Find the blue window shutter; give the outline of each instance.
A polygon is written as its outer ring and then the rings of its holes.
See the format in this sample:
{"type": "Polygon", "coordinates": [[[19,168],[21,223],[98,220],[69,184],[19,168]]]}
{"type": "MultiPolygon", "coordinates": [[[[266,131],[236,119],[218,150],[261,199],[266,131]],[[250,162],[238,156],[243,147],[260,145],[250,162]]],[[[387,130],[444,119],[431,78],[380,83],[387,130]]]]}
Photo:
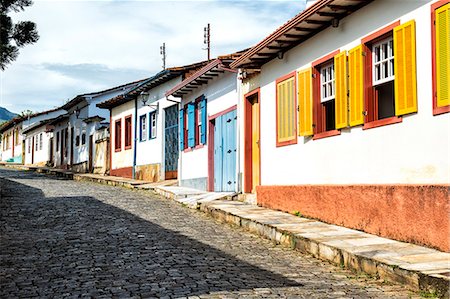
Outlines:
{"type": "Polygon", "coordinates": [[[206,144],[207,130],[207,111],[206,106],[207,108],[207,102],[205,97],[203,95],[202,97],[201,104],[202,114],[201,112],[202,118],[201,123],[202,121],[201,134],[201,138],[200,140],[201,144],[206,144]]]}
{"type": "Polygon", "coordinates": [[[195,104],[193,103],[189,103],[188,106],[188,147],[194,147],[195,145],[195,104]]]}
{"type": "Polygon", "coordinates": [[[181,151],[184,150],[185,146],[184,145],[184,109],[180,109],[179,112],[179,131],[180,149],[181,151]]]}

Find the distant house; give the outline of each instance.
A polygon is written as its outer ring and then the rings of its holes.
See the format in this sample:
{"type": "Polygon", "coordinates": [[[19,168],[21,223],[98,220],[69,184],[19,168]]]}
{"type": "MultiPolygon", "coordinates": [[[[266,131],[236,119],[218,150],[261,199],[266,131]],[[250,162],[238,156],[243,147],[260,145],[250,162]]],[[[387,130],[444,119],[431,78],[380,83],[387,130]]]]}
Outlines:
{"type": "Polygon", "coordinates": [[[98,108],[96,104],[112,98],[124,93],[138,85],[142,81],[136,81],[101,91],[78,95],[61,107],[67,111],[67,115],[56,120],[54,124],[54,133],[56,140],[54,144],[54,165],[58,167],[69,168],[77,172],[93,172],[96,153],[95,138],[96,134],[96,130],[102,130],[105,125],[109,124],[109,115],[107,111],[98,108]]]}
{"type": "Polygon", "coordinates": [[[31,143],[31,139],[24,141],[24,137],[21,131],[38,123],[58,116],[66,112],[59,108],[54,109],[23,116],[18,116],[0,126],[0,133],[3,137],[2,152],[2,160],[9,162],[24,163],[26,154],[25,147],[25,142],[31,143]]]}
{"type": "Polygon", "coordinates": [[[126,177],[155,182],[160,180],[177,178],[178,160],[178,104],[180,99],[172,97],[166,97],[165,92],[206,64],[202,62],[186,66],[168,68],[145,80],[139,85],[125,93],[105,102],[96,105],[104,109],[109,109],[111,121],[111,175],[126,177]]]}
{"type": "Polygon", "coordinates": [[[241,143],[245,143],[242,157],[245,192],[256,192],[258,205],[290,212],[297,211],[306,216],[392,238],[426,245],[450,252],[449,233],[450,229],[448,191],[450,179],[449,165],[450,139],[450,95],[449,52],[450,12],[450,1],[359,1],[319,0],[283,25],[232,63],[231,68],[239,69],[243,80],[241,88],[241,107],[244,118],[241,143]]]}
{"type": "Polygon", "coordinates": [[[23,119],[20,117],[16,117],[11,120],[3,124],[0,128],[0,134],[2,137],[1,157],[2,161],[7,162],[22,163],[23,160],[22,143],[23,140],[21,132],[23,123],[23,119]]]}
{"type": "Polygon", "coordinates": [[[178,175],[179,184],[183,186],[212,191],[239,191],[238,179],[239,175],[238,154],[238,119],[237,115],[238,93],[237,71],[229,69],[229,64],[239,56],[239,52],[231,55],[221,56],[213,60],[201,69],[166,92],[167,97],[172,96],[181,98],[179,116],[179,139],[180,153],[178,175]]]}

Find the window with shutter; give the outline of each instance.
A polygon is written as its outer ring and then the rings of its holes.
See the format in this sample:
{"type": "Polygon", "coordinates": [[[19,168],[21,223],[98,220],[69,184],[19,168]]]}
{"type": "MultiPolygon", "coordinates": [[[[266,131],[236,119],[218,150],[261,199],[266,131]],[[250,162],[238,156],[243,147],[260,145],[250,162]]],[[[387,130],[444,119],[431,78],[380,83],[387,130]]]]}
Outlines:
{"type": "Polygon", "coordinates": [[[448,0],[446,1],[438,1],[431,6],[432,18],[432,46],[433,50],[432,55],[433,79],[433,114],[436,115],[448,112],[450,112],[450,37],[450,4],[448,0]]]}
{"type": "Polygon", "coordinates": [[[407,114],[417,112],[416,77],[415,32],[415,21],[410,21],[401,25],[398,21],[362,39],[362,50],[364,65],[363,79],[359,71],[359,48],[355,48],[349,55],[350,80],[350,121],[351,125],[359,124],[358,106],[361,92],[356,85],[357,81],[364,79],[364,92],[365,102],[364,113],[365,117],[364,124],[365,129],[401,122],[403,118],[397,117],[407,114]]]}
{"type": "Polygon", "coordinates": [[[187,132],[188,137],[187,144],[188,142],[188,147],[194,147],[195,145],[195,119],[196,119],[195,112],[195,103],[189,103],[187,106],[187,118],[186,123],[187,121],[187,127],[188,131],[187,132]]]}
{"type": "Polygon", "coordinates": [[[348,57],[349,69],[349,126],[355,126],[360,125],[364,123],[364,83],[363,60],[363,48],[361,44],[349,51],[349,59],[348,57]]]}
{"type": "Polygon", "coordinates": [[[121,119],[119,119],[115,121],[114,130],[114,139],[115,151],[121,151],[121,139],[122,133],[121,129],[122,125],[121,123],[121,119]]]}
{"type": "Polygon", "coordinates": [[[130,115],[126,117],[125,118],[125,143],[124,145],[126,150],[129,149],[131,149],[132,145],[132,116],[130,115]]]}
{"type": "Polygon", "coordinates": [[[295,72],[294,72],[281,78],[276,81],[276,146],[282,146],[297,143],[297,118],[296,87],[295,72]]]}
{"type": "Polygon", "coordinates": [[[146,141],[147,139],[147,115],[145,114],[140,116],[140,141],[146,141]]]}
{"type": "Polygon", "coordinates": [[[149,129],[150,135],[149,133],[149,138],[152,139],[156,138],[157,132],[157,116],[156,111],[152,111],[154,112],[151,112],[149,117],[150,121],[150,125],[149,129]]]}

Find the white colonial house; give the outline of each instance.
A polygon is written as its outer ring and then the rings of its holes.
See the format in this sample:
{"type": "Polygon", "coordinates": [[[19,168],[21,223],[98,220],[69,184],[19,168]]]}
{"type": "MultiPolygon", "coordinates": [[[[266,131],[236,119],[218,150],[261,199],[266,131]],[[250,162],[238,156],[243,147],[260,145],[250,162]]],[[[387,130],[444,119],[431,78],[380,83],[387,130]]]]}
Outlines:
{"type": "Polygon", "coordinates": [[[204,66],[206,62],[202,62],[182,67],[174,67],[166,69],[145,80],[139,85],[126,93],[97,105],[101,108],[110,110],[111,118],[111,175],[133,178],[152,182],[177,178],[178,158],[179,154],[178,143],[178,104],[180,99],[165,96],[165,92],[173,87],[195,71],[204,66]]]}
{"type": "Polygon", "coordinates": [[[241,143],[248,142],[242,151],[241,166],[244,170],[244,192],[257,192],[258,205],[290,212],[297,211],[306,216],[388,237],[450,251],[449,224],[450,204],[448,200],[450,136],[450,50],[450,1],[319,0],[283,25],[231,64],[243,77],[240,107],[244,116],[241,143]]]}
{"type": "Polygon", "coordinates": [[[97,107],[96,104],[112,98],[124,93],[138,85],[142,81],[136,81],[101,91],[83,94],[77,96],[61,107],[67,111],[67,115],[57,119],[55,123],[54,135],[56,140],[54,143],[54,166],[65,168],[70,168],[76,172],[93,172],[96,153],[95,138],[96,134],[96,130],[103,130],[104,125],[109,124],[109,114],[104,110],[97,107]]]}
{"type": "Polygon", "coordinates": [[[201,69],[166,92],[166,96],[181,97],[179,117],[179,140],[180,152],[178,174],[179,185],[203,190],[218,191],[230,191],[235,192],[239,191],[238,142],[238,123],[237,119],[238,89],[237,71],[229,69],[229,65],[240,54],[238,53],[216,58],[201,69]]]}
{"type": "Polygon", "coordinates": [[[18,116],[3,125],[0,129],[0,133],[3,137],[2,152],[2,160],[7,162],[24,163],[26,154],[24,138],[22,131],[23,130],[38,123],[58,116],[66,112],[59,108],[54,109],[22,116],[18,116]]]}
{"type": "Polygon", "coordinates": [[[23,119],[20,117],[16,117],[3,124],[0,128],[0,133],[2,141],[1,144],[1,161],[7,162],[18,163],[22,163],[23,159],[22,143],[23,139],[21,132],[23,123],[23,119]]]}

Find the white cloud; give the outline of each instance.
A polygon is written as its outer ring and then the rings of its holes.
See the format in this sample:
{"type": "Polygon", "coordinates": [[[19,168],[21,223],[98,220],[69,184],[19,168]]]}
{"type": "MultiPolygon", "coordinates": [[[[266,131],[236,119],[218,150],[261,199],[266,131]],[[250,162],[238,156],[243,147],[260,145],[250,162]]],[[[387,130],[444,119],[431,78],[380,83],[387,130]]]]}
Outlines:
{"type": "Polygon", "coordinates": [[[90,92],[150,76],[161,69],[161,58],[159,54],[159,46],[165,41],[167,49],[167,66],[175,66],[189,64],[205,59],[207,54],[203,49],[203,28],[207,23],[211,24],[211,40],[213,56],[234,52],[254,45],[300,11],[304,6],[304,1],[293,0],[261,1],[242,0],[238,1],[209,0],[197,1],[148,1],[37,1],[23,12],[12,15],[15,20],[30,20],[37,23],[40,39],[36,44],[27,46],[20,51],[19,58],[2,73],[2,90],[0,106],[6,106],[16,112],[27,109],[42,110],[61,105],[63,101],[80,93],[90,92]]]}

